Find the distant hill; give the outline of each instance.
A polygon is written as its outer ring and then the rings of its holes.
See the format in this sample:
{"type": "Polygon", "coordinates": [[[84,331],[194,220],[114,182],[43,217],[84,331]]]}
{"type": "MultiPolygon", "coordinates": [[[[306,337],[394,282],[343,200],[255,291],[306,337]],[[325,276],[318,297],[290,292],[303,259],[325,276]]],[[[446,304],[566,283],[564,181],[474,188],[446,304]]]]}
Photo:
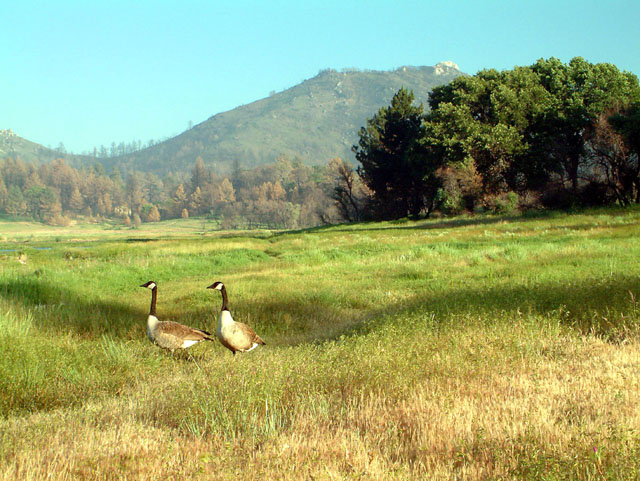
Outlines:
{"type": "Polygon", "coordinates": [[[25,140],[12,133],[0,135],[0,157],[17,156],[26,161],[46,161],[59,157],[66,158],[73,166],[102,163],[108,171],[116,164],[123,171],[131,169],[162,175],[171,172],[185,172],[191,169],[197,157],[201,156],[205,164],[217,173],[229,173],[236,162],[242,169],[273,162],[280,155],[299,158],[307,165],[324,164],[334,157],[353,160],[351,148],[358,140],[358,131],[380,108],[389,104],[394,94],[402,87],[413,90],[417,101],[425,103],[433,87],[446,83],[463,74],[453,62],[442,62],[432,67],[401,67],[393,71],[323,70],[316,76],[288,89],[257,101],[214,116],[177,136],[140,151],[112,158],[97,158],[64,154],[25,140]]]}
{"type": "Polygon", "coordinates": [[[314,77],[284,91],[254,102],[214,116],[177,136],[149,148],[116,158],[102,160],[106,168],[118,163],[122,170],[129,168],[161,174],[190,169],[199,155],[205,164],[216,172],[229,172],[236,160],[242,168],[273,162],[282,153],[290,158],[299,157],[306,165],[323,164],[335,157],[352,160],[351,146],[357,142],[359,128],[383,106],[388,105],[396,92],[403,87],[413,90],[418,101],[425,103],[432,88],[449,82],[462,74],[455,63],[443,62],[431,67],[402,67],[392,71],[346,71],[324,70],[314,77]]]}
{"type": "Polygon", "coordinates": [[[59,158],[63,158],[71,164],[77,166],[96,163],[96,159],[88,156],[74,155],[48,148],[20,137],[10,129],[0,130],[0,159],[11,158],[18,158],[24,161],[33,163],[46,162],[59,158]]]}

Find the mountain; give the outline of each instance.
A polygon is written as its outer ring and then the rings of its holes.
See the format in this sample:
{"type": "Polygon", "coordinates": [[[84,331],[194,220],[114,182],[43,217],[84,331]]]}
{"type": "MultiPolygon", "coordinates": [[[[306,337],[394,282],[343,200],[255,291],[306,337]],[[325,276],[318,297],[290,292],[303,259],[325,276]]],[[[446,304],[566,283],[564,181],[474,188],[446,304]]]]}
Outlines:
{"type": "Polygon", "coordinates": [[[96,159],[88,156],[75,155],[48,148],[20,137],[10,129],[0,130],[0,159],[9,158],[18,158],[26,162],[34,162],[32,163],[47,162],[59,158],[63,158],[71,164],[76,166],[96,163],[96,159]]]}
{"type": "Polygon", "coordinates": [[[124,172],[131,169],[163,175],[172,172],[189,172],[198,156],[216,173],[229,173],[237,162],[242,169],[273,162],[282,154],[290,158],[299,158],[307,165],[326,164],[331,158],[338,157],[354,162],[351,146],[357,143],[359,130],[381,107],[389,105],[394,94],[402,87],[413,90],[417,101],[425,104],[433,87],[446,83],[463,74],[453,62],[441,62],[434,66],[411,67],[407,66],[391,71],[323,70],[316,76],[288,89],[257,101],[214,116],[177,136],[142,150],[113,158],[97,158],[59,152],[21,138],[10,130],[0,130],[0,159],[7,157],[20,158],[24,161],[47,162],[56,158],[62,158],[75,167],[101,162],[108,171],[116,165],[124,172]]]}
{"type": "Polygon", "coordinates": [[[402,67],[392,71],[347,71],[323,70],[316,76],[288,89],[257,101],[214,116],[177,136],[151,147],[123,156],[101,160],[107,169],[117,164],[123,171],[130,168],[162,174],[190,170],[198,156],[217,173],[229,173],[236,161],[242,169],[275,161],[278,156],[299,157],[306,165],[324,164],[335,156],[353,161],[352,145],[357,143],[359,130],[380,108],[389,104],[394,94],[402,87],[413,90],[418,102],[426,103],[429,93],[435,86],[447,83],[462,74],[454,62],[442,62],[432,67],[402,67]]]}

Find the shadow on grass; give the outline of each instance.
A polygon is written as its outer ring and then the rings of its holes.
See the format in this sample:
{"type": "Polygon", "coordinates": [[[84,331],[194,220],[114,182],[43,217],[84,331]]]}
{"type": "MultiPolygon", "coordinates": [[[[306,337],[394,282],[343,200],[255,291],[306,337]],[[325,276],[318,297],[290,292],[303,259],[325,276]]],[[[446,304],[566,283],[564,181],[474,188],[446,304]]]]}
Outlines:
{"type": "Polygon", "coordinates": [[[131,337],[132,331],[140,331],[144,333],[146,317],[145,309],[135,309],[121,303],[93,300],[89,297],[60,285],[55,285],[43,279],[35,277],[23,277],[10,280],[0,281],[0,297],[32,310],[37,327],[46,331],[51,330],[62,332],[70,331],[83,336],[97,336],[105,334],[122,338],[131,337]]]}
{"type": "MultiPolygon", "coordinates": [[[[400,225],[395,225],[373,227],[355,228],[351,227],[339,228],[333,228],[330,232],[383,232],[391,230],[401,231],[432,230],[455,229],[457,228],[486,226],[498,224],[513,224],[531,220],[531,218],[515,217],[500,217],[498,218],[480,218],[456,219],[439,222],[404,226],[400,225]]],[[[580,224],[565,224],[558,226],[550,225],[545,227],[545,230],[550,231],[560,230],[577,231],[589,230],[597,226],[590,223],[584,223],[580,224]]],[[[624,227],[624,225],[605,226],[609,228],[624,227]]]]}
{"type": "Polygon", "coordinates": [[[521,315],[548,316],[565,326],[573,328],[584,334],[593,333],[606,338],[615,338],[630,332],[640,333],[639,311],[635,301],[640,293],[640,279],[634,276],[618,276],[614,278],[583,279],[567,282],[549,282],[531,286],[518,285],[509,287],[497,286],[482,289],[462,288],[442,293],[431,291],[416,295],[406,302],[383,308],[371,317],[374,321],[361,324],[350,330],[356,333],[365,333],[375,329],[383,323],[385,314],[422,312],[435,314],[437,321],[444,321],[449,317],[464,315],[483,319],[486,324],[514,320],[521,315]]]}
{"type": "Polygon", "coordinates": [[[144,243],[157,242],[163,239],[152,238],[136,237],[131,237],[133,238],[128,238],[124,239],[125,242],[130,243],[144,243]]]}
{"type": "MultiPolygon", "coordinates": [[[[429,286],[406,300],[382,305],[378,308],[371,308],[364,304],[359,308],[336,298],[329,292],[304,295],[295,292],[285,298],[252,300],[243,302],[241,311],[232,310],[238,321],[247,322],[255,328],[260,328],[264,337],[280,337],[292,339],[291,345],[334,339],[344,334],[359,334],[368,332],[388,321],[385,316],[416,312],[433,313],[440,320],[462,315],[485,319],[487,323],[517,317],[518,313],[540,316],[551,315],[561,323],[584,332],[595,332],[605,336],[622,328],[640,329],[635,301],[640,295],[640,280],[634,276],[619,276],[574,280],[569,282],[551,281],[530,286],[518,285],[508,286],[496,285],[486,288],[457,288],[441,292],[429,286]]],[[[149,296],[141,294],[138,309],[121,303],[98,300],[38,277],[26,277],[0,282],[0,297],[32,310],[38,329],[71,332],[86,336],[99,336],[104,334],[127,339],[144,337],[149,296]]],[[[207,330],[215,329],[219,308],[219,299],[212,299],[212,303],[206,307],[186,309],[170,319],[207,330]]]]}
{"type": "MultiPolygon", "coordinates": [[[[287,234],[338,232],[382,232],[390,230],[429,230],[516,223],[527,222],[536,219],[546,220],[569,216],[573,214],[587,214],[617,216],[623,214],[634,213],[633,209],[626,209],[618,207],[606,207],[599,209],[579,210],[575,212],[569,211],[533,211],[518,215],[491,215],[481,214],[477,216],[446,218],[440,220],[430,219],[413,220],[406,218],[390,221],[385,225],[381,226],[377,221],[328,225],[318,226],[304,229],[292,230],[272,234],[273,239],[287,234]]],[[[549,229],[587,230],[595,226],[593,224],[586,223],[577,225],[549,226],[549,229]]]]}
{"type": "Polygon", "coordinates": [[[406,314],[407,320],[415,319],[414,313],[435,314],[435,323],[445,323],[452,318],[467,316],[488,325],[517,319],[521,316],[548,317],[565,326],[573,328],[582,333],[594,333],[603,337],[612,339],[631,332],[640,333],[640,306],[636,307],[634,299],[640,298],[640,280],[632,276],[619,276],[615,278],[586,279],[568,282],[549,282],[531,286],[495,286],[487,288],[461,288],[440,292],[433,289],[427,289],[404,301],[382,305],[376,309],[352,309],[343,307],[328,295],[314,297],[313,302],[305,303],[303,298],[296,297],[267,301],[243,302],[243,311],[254,313],[254,322],[264,330],[265,340],[269,334],[275,337],[282,336],[291,340],[287,345],[296,345],[337,339],[344,335],[357,335],[366,334],[388,323],[404,322],[397,317],[406,314]],[[350,311],[357,314],[349,315],[350,311]]]}
{"type": "MultiPolygon", "coordinates": [[[[292,234],[299,234],[303,233],[308,234],[332,232],[350,232],[354,233],[363,232],[384,232],[392,230],[429,230],[475,226],[514,223],[532,220],[533,216],[483,216],[481,217],[470,217],[447,219],[436,221],[423,220],[422,222],[415,223],[409,219],[402,219],[394,221],[389,221],[387,225],[381,226],[379,222],[365,222],[346,224],[328,225],[318,226],[310,228],[286,231],[272,234],[272,239],[292,234]],[[412,225],[402,225],[410,223],[412,225]]],[[[548,214],[545,218],[551,218],[548,214]]]]}

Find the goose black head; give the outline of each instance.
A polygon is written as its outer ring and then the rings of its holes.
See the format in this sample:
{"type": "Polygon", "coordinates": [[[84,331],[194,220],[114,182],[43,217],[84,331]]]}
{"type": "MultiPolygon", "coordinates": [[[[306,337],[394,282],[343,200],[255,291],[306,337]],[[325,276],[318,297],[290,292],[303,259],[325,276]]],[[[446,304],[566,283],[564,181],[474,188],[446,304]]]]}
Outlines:
{"type": "Polygon", "coordinates": [[[144,284],[140,285],[140,287],[142,287],[147,288],[152,290],[156,288],[157,286],[157,284],[153,281],[149,281],[144,284]]]}
{"type": "Polygon", "coordinates": [[[206,288],[209,289],[213,289],[222,290],[222,289],[224,286],[223,282],[217,281],[211,285],[206,288]]]}

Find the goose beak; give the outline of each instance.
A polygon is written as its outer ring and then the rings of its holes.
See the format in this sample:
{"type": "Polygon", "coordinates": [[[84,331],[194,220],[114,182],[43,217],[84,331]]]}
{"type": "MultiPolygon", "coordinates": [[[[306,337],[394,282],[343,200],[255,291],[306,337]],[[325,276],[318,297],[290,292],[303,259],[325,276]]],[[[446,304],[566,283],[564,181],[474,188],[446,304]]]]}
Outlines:
{"type": "Polygon", "coordinates": [[[213,289],[215,284],[213,284],[209,286],[208,285],[207,289],[213,289]]]}

